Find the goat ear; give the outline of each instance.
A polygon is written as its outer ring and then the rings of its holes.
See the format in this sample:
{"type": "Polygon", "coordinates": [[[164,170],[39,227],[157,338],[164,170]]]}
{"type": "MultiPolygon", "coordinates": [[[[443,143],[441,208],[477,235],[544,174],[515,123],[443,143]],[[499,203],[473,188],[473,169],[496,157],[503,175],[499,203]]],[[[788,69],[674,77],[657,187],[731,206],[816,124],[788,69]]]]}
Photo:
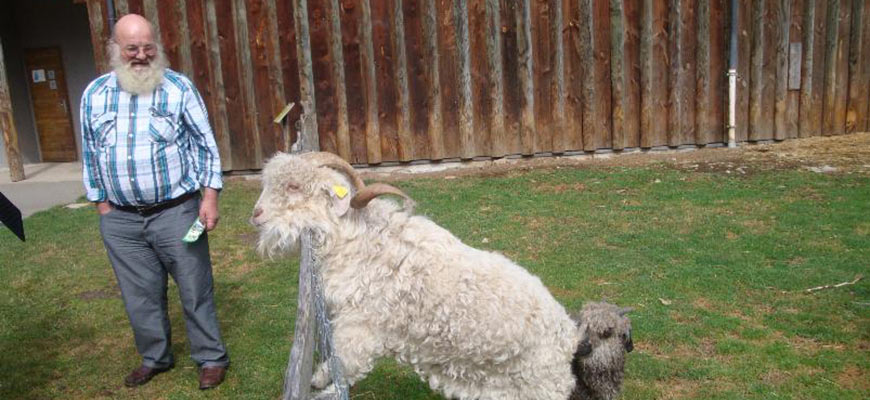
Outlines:
{"type": "Polygon", "coordinates": [[[345,215],[349,210],[351,201],[351,197],[347,188],[341,185],[333,185],[328,190],[330,199],[331,209],[335,214],[340,217],[345,215]]]}

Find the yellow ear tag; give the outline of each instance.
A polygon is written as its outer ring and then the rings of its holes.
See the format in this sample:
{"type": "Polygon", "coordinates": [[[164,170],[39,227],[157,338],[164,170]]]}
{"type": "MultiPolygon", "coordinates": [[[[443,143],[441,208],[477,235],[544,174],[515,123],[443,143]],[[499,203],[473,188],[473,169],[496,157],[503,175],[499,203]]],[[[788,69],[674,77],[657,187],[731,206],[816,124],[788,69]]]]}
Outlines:
{"type": "Polygon", "coordinates": [[[345,187],[340,185],[333,185],[332,187],[333,191],[338,198],[342,199],[346,196],[348,192],[348,188],[345,187]]]}

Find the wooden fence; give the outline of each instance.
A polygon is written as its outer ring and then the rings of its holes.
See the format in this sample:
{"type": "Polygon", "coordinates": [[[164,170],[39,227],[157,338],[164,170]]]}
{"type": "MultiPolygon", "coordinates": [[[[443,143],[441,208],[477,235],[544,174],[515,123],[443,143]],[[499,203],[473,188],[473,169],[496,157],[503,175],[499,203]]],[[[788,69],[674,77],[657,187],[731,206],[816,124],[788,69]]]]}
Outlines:
{"type": "MultiPolygon", "coordinates": [[[[271,121],[288,101],[303,102],[310,117],[302,134],[353,163],[487,157],[523,154],[723,143],[725,134],[730,6],[726,0],[114,0],[117,14],[140,13],[156,23],[172,66],[192,77],[208,104],[226,169],[257,169],[275,151],[284,149],[281,129],[271,121]]],[[[738,50],[737,141],[752,141],[867,131],[870,102],[870,0],[738,0],[738,50]]],[[[102,43],[109,33],[104,0],[88,0],[98,65],[106,66],[102,43]]]]}

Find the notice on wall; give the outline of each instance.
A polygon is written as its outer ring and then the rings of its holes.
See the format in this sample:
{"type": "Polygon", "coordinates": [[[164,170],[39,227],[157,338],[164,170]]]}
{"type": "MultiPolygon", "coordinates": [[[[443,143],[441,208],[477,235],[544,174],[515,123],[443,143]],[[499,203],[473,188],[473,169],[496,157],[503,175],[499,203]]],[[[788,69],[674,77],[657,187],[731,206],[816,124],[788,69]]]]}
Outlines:
{"type": "Polygon", "coordinates": [[[38,83],[46,81],[46,77],[45,70],[43,69],[37,69],[32,71],[32,78],[34,83],[38,83]]]}
{"type": "Polygon", "coordinates": [[[47,73],[47,79],[52,80],[56,79],[55,78],[55,71],[53,70],[48,70],[47,73]]]}
{"type": "Polygon", "coordinates": [[[51,90],[55,90],[57,89],[57,85],[55,80],[51,80],[50,79],[49,84],[51,90]]]}

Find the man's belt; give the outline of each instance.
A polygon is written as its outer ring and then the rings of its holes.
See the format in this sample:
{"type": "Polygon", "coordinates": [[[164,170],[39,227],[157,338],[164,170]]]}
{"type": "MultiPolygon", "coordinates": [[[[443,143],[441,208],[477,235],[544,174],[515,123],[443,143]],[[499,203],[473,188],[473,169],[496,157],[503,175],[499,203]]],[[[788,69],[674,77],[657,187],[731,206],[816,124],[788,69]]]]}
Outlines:
{"type": "Polygon", "coordinates": [[[117,205],[112,202],[112,207],[118,210],[128,212],[137,213],[143,216],[151,215],[164,210],[180,205],[189,200],[197,197],[200,195],[199,191],[194,191],[164,202],[151,204],[139,205],[117,205]]]}

